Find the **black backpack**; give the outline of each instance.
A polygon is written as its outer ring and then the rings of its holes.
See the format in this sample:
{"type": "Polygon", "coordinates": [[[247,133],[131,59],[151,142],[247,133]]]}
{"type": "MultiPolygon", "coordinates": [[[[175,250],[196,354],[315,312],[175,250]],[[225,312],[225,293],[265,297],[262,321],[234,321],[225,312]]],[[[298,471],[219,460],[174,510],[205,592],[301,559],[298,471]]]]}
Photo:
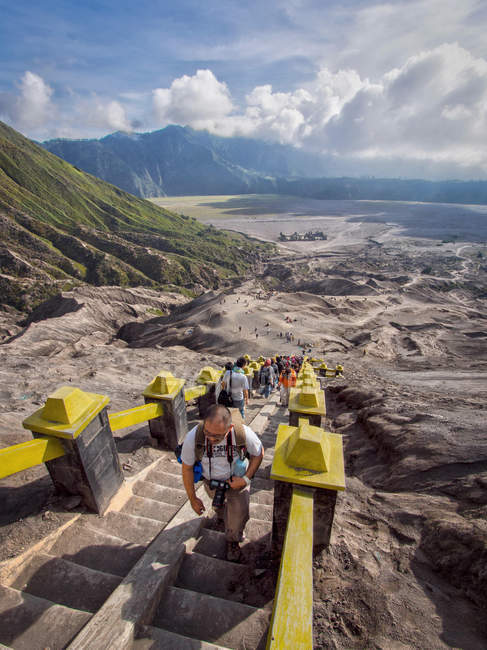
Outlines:
{"type": "Polygon", "coordinates": [[[229,390],[223,389],[220,392],[217,400],[219,404],[229,407],[233,407],[233,398],[231,393],[232,383],[232,370],[230,370],[229,390]]]}
{"type": "Polygon", "coordinates": [[[271,368],[270,366],[266,366],[261,369],[259,378],[261,386],[267,385],[271,383],[271,368]]]}

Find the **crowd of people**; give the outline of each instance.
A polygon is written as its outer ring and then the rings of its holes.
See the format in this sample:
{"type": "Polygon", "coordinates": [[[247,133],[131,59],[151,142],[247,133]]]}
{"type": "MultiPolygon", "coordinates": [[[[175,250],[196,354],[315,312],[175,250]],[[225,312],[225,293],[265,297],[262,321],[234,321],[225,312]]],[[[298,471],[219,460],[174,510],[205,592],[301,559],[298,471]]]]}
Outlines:
{"type": "MultiPolygon", "coordinates": [[[[296,385],[297,376],[303,360],[302,356],[288,355],[276,355],[275,357],[266,359],[259,372],[258,379],[258,393],[267,400],[273,390],[280,390],[280,401],[283,406],[288,406],[289,390],[296,385]]],[[[244,373],[248,361],[243,355],[234,362],[228,362],[225,366],[225,371],[217,390],[217,400],[222,391],[231,396],[232,406],[238,408],[243,418],[245,417],[245,407],[248,403],[250,391],[252,387],[249,383],[248,376],[244,373]]],[[[222,399],[220,402],[226,403],[222,399]]]]}

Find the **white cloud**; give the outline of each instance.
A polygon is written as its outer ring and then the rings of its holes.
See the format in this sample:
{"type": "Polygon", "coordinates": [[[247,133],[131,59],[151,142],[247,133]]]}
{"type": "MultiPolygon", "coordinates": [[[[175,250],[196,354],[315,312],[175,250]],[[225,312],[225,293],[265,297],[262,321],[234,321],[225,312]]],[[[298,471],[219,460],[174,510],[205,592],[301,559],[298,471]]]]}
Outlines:
{"type": "Polygon", "coordinates": [[[125,131],[132,131],[131,123],[127,117],[125,109],[117,100],[105,101],[94,95],[91,99],[80,101],[76,110],[85,125],[101,129],[105,129],[125,131]]]}
{"type": "Polygon", "coordinates": [[[65,88],[68,99],[55,101],[53,90],[39,75],[26,70],[19,83],[17,93],[0,93],[0,115],[15,127],[35,138],[42,139],[52,137],[86,137],[86,130],[102,135],[108,130],[132,131],[132,124],[123,105],[118,101],[100,97],[95,94],[88,97],[81,97],[69,88],[65,88]]]}
{"type": "Polygon", "coordinates": [[[340,154],[381,157],[398,156],[412,159],[449,160],[459,165],[482,164],[487,172],[487,158],[479,144],[485,138],[487,102],[487,61],[475,57],[456,44],[446,44],[432,50],[423,52],[410,58],[402,67],[388,72],[375,87],[364,87],[345,105],[339,115],[330,121],[315,138],[322,146],[340,154]]]}
{"type": "MultiPolygon", "coordinates": [[[[253,137],[297,146],[326,154],[344,174],[348,164],[353,173],[373,173],[380,166],[394,176],[394,169],[387,167],[387,161],[401,161],[401,175],[423,174],[428,163],[442,170],[456,168],[480,177],[487,177],[487,153],[483,145],[487,128],[487,60],[472,53],[457,43],[444,43],[435,47],[418,51],[371,80],[350,67],[337,70],[322,65],[313,80],[286,91],[275,91],[271,84],[258,85],[245,96],[241,106],[237,106],[226,84],[208,69],[174,79],[168,88],[158,88],[149,93],[118,93],[118,100],[94,95],[83,97],[73,92],[68,98],[56,98],[51,88],[40,76],[30,72],[24,73],[17,94],[0,93],[0,114],[6,115],[13,125],[30,131],[31,135],[85,137],[88,128],[91,135],[100,135],[108,130],[130,130],[136,123],[133,118],[142,119],[149,129],[175,123],[206,130],[219,135],[253,137]],[[357,162],[363,161],[361,172],[357,162]]],[[[382,17],[391,15],[391,5],[384,5],[382,17]]]]}
{"type": "Polygon", "coordinates": [[[186,124],[197,129],[214,128],[214,124],[231,113],[233,106],[229,91],[225,83],[218,81],[210,70],[198,70],[194,76],[185,75],[174,80],[169,88],[158,88],[153,91],[153,105],[154,113],[160,125],[175,123],[186,124]]]}
{"type": "Polygon", "coordinates": [[[475,164],[483,174],[487,173],[487,154],[480,145],[484,140],[487,124],[487,61],[472,54],[454,42],[412,55],[400,66],[388,71],[373,83],[360,77],[355,70],[347,69],[334,72],[322,67],[314,81],[290,92],[274,92],[270,84],[258,86],[246,96],[243,110],[232,109],[232,101],[227,88],[209,71],[200,71],[193,77],[183,77],[174,81],[170,88],[154,90],[154,102],[163,123],[175,122],[209,130],[223,136],[242,135],[292,144],[344,159],[349,158],[369,160],[403,159],[412,161],[427,160],[471,168],[475,164]]]}
{"type": "Polygon", "coordinates": [[[54,107],[51,102],[52,90],[39,75],[26,70],[20,82],[20,93],[15,103],[15,112],[13,116],[16,121],[24,127],[28,128],[37,127],[44,124],[53,117],[54,107]]]}

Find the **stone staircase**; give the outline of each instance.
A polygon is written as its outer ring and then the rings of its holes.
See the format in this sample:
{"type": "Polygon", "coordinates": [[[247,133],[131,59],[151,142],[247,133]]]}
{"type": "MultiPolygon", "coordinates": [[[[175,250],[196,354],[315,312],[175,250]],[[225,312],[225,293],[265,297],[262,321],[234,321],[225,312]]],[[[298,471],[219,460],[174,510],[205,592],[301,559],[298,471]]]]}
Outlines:
{"type": "MultiPolygon", "coordinates": [[[[118,506],[103,517],[91,514],[80,515],[56,537],[50,540],[21,564],[2,576],[0,587],[0,645],[16,649],[107,648],[264,648],[274,592],[275,576],[269,567],[273,501],[273,483],[269,478],[277,425],[287,417],[284,409],[276,408],[275,397],[261,407],[250,425],[261,437],[266,450],[263,462],[251,486],[250,520],[247,525],[240,564],[225,561],[225,538],[213,517],[196,517],[190,508],[182,482],[180,466],[172,453],[162,452],[159,460],[139,474],[136,480],[126,483],[116,499],[118,506]]],[[[206,500],[207,512],[212,512],[206,500]]]]}

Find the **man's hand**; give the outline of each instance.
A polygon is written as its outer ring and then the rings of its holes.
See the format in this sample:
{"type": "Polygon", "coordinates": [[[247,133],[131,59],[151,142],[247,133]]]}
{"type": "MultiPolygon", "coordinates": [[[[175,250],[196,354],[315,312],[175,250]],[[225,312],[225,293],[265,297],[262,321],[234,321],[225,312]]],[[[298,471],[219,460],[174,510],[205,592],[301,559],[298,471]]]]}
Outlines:
{"type": "Polygon", "coordinates": [[[233,490],[238,490],[243,488],[247,485],[244,479],[241,477],[232,476],[227,482],[233,490]]]}
{"type": "Polygon", "coordinates": [[[201,515],[205,511],[205,507],[202,501],[202,500],[195,496],[190,502],[191,504],[192,509],[194,510],[196,514],[201,515]]]}

